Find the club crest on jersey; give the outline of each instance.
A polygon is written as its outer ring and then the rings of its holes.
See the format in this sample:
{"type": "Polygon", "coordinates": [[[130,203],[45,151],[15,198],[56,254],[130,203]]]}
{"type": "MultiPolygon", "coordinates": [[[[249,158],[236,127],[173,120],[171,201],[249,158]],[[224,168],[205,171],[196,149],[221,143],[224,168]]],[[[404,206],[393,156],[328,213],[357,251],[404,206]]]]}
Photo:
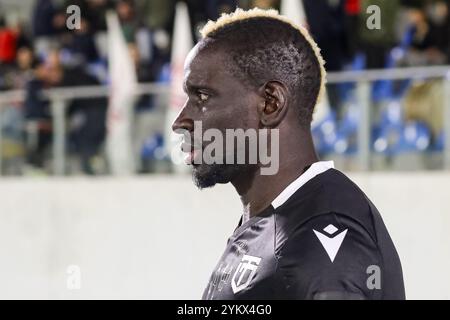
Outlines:
{"type": "Polygon", "coordinates": [[[338,234],[333,236],[338,230],[334,225],[330,224],[322,230],[327,234],[324,234],[313,229],[315,234],[319,240],[330,258],[331,262],[333,262],[340,248],[348,230],[346,229],[338,234]]]}
{"type": "Polygon", "coordinates": [[[255,275],[261,260],[261,258],[248,255],[244,255],[235,272],[232,279],[231,284],[234,295],[235,294],[244,289],[248,286],[255,275]]]}

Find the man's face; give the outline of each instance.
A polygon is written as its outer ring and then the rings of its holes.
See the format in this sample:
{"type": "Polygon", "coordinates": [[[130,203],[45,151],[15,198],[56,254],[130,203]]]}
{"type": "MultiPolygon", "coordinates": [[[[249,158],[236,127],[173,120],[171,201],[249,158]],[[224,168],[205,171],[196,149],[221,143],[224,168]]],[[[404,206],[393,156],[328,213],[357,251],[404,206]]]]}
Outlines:
{"type": "Polygon", "coordinates": [[[174,131],[187,130],[191,136],[191,141],[184,141],[185,145],[184,151],[188,151],[188,163],[192,164],[194,180],[198,187],[204,188],[213,186],[217,183],[226,183],[231,182],[236,178],[256,169],[255,165],[243,164],[225,164],[226,153],[237,151],[225,149],[225,129],[247,129],[252,128],[257,129],[259,125],[259,119],[256,106],[261,100],[256,91],[245,86],[238,79],[227,72],[226,51],[218,48],[205,48],[201,42],[191,52],[186,60],[185,69],[184,89],[188,96],[184,106],[172,127],[174,131]],[[224,138],[223,155],[223,164],[208,164],[198,159],[204,155],[205,147],[214,141],[194,141],[194,123],[201,121],[201,137],[207,129],[218,129],[224,138]]]}

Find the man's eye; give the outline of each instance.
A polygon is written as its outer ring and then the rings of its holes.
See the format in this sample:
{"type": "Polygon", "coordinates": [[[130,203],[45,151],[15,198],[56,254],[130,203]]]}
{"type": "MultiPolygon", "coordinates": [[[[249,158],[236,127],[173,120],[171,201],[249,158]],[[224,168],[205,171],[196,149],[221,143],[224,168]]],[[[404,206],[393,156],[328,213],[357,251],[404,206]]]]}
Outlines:
{"type": "Polygon", "coordinates": [[[199,100],[202,102],[204,102],[208,100],[209,96],[209,95],[205,93],[199,92],[198,95],[199,100]]]}

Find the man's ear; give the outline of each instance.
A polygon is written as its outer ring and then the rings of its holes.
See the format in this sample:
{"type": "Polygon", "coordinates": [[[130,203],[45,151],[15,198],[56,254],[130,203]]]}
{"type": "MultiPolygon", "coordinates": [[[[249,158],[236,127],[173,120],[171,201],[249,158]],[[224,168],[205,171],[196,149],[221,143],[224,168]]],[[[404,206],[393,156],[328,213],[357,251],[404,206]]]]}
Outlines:
{"type": "Polygon", "coordinates": [[[260,94],[262,98],[263,102],[258,106],[258,112],[262,126],[272,128],[278,126],[285,116],[287,112],[287,108],[288,90],[286,86],[282,83],[278,81],[269,81],[260,88],[260,94]]]}

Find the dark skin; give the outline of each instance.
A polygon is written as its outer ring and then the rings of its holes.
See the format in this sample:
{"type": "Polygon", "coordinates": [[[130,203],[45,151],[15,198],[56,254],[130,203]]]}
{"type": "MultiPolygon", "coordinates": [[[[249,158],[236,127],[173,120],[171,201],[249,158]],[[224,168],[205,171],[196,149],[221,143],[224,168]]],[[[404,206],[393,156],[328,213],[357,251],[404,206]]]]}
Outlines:
{"type": "Polygon", "coordinates": [[[309,128],[304,128],[300,126],[294,100],[287,86],[281,81],[277,79],[267,81],[257,88],[245,84],[227,71],[226,64],[227,50],[218,46],[207,39],[199,43],[191,52],[186,61],[185,68],[185,81],[184,88],[189,97],[172,126],[173,131],[184,130],[192,132],[194,128],[194,121],[202,121],[202,129],[216,128],[220,130],[241,128],[245,130],[266,128],[271,129],[275,128],[279,129],[280,144],[279,151],[279,171],[274,175],[260,175],[260,164],[252,165],[235,165],[231,167],[222,166],[214,169],[211,165],[201,164],[193,166],[194,176],[211,176],[214,170],[222,173],[219,178],[205,186],[211,186],[216,183],[226,183],[231,182],[240,196],[244,209],[244,219],[258,215],[292,182],[299,177],[305,168],[318,160],[309,128]]]}

